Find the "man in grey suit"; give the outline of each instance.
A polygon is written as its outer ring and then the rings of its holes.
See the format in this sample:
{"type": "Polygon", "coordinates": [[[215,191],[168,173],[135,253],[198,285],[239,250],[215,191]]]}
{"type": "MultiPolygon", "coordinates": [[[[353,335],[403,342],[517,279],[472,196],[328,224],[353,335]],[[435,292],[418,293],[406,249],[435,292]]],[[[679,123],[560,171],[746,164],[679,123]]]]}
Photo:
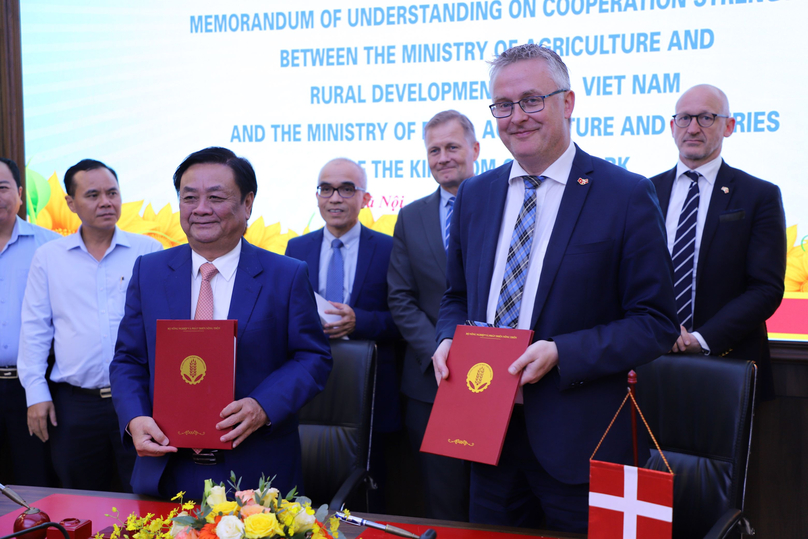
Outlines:
{"type": "Polygon", "coordinates": [[[437,113],[424,127],[424,137],[430,170],[439,187],[435,192],[402,208],[396,224],[388,274],[388,303],[393,319],[407,343],[401,386],[402,391],[408,398],[405,421],[410,440],[417,455],[426,489],[426,506],[431,518],[459,521],[467,521],[469,504],[469,464],[465,461],[419,452],[437,389],[431,357],[436,348],[435,327],[441,299],[446,289],[446,244],[454,200],[460,184],[474,174],[474,164],[479,154],[479,144],[476,139],[473,126],[467,117],[453,109],[437,113]]]}

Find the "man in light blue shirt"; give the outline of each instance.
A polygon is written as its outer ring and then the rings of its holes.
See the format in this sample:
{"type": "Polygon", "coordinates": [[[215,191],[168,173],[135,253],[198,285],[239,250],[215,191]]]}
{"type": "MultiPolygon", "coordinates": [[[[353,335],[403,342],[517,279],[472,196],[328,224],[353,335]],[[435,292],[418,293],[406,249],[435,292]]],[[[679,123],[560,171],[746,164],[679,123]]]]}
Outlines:
{"type": "Polygon", "coordinates": [[[17,215],[22,202],[22,188],[19,168],[13,160],[0,157],[0,439],[4,441],[2,450],[10,455],[9,471],[12,475],[5,477],[0,470],[0,482],[26,485],[51,486],[55,479],[49,462],[50,458],[47,445],[38,439],[29,435],[26,419],[26,404],[25,395],[17,374],[17,359],[20,330],[20,314],[28,271],[35,251],[43,243],[62,237],[56,233],[26,222],[17,215]]]}
{"type": "Polygon", "coordinates": [[[136,453],[123,447],[117,428],[117,420],[110,396],[108,368],[113,356],[118,327],[124,311],[125,294],[135,261],[139,256],[160,250],[162,246],[152,238],[122,231],[116,225],[121,213],[121,201],[117,177],[114,171],[99,161],[85,159],[65,172],[66,202],[82,223],[78,232],[43,246],[34,253],[23,302],[18,364],[19,376],[26,393],[29,431],[44,441],[51,439],[54,466],[64,487],[95,490],[128,489],[136,453]],[[46,378],[47,358],[52,338],[54,343],[55,361],[49,383],[46,378]],[[120,483],[115,484],[116,470],[120,483]]]}

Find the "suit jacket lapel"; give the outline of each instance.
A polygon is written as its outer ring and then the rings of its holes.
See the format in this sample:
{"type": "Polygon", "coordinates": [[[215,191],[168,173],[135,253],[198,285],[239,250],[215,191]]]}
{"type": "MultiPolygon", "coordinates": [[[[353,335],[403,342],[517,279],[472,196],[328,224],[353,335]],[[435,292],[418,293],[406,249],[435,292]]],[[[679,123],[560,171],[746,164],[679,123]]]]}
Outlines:
{"type": "Polygon", "coordinates": [[[249,321],[250,317],[260,293],[262,286],[256,277],[262,272],[263,268],[257,256],[257,248],[242,239],[242,248],[236,273],[234,286],[228,315],[228,319],[238,320],[238,339],[240,340],[249,321]]]}
{"type": "Polygon", "coordinates": [[[698,288],[699,277],[702,272],[705,258],[709,252],[711,244],[717,230],[720,214],[725,212],[736,191],[731,187],[734,181],[734,174],[728,165],[723,160],[714,184],[701,238],[699,245],[699,257],[697,277],[696,283],[698,288]],[[723,187],[729,187],[728,195],[720,189],[723,187]]]}
{"type": "Polygon", "coordinates": [[[590,156],[579,149],[576,144],[576,152],[570,174],[567,181],[543,263],[540,279],[531,320],[531,328],[535,326],[559,268],[568,244],[593,181],[598,181],[587,176],[593,169],[590,156]],[[589,183],[582,185],[576,180],[580,178],[589,179],[589,183]]]}
{"type": "Polygon", "coordinates": [[[371,263],[376,246],[376,242],[368,229],[360,224],[361,228],[355,276],[353,283],[349,305],[353,307],[362,288],[366,276],[371,263]]]}
{"type": "MultiPolygon", "coordinates": [[[[485,320],[489,294],[493,272],[498,239],[502,220],[509,183],[508,183],[511,167],[503,167],[499,176],[491,181],[488,193],[488,202],[484,207],[484,218],[492,225],[485,228],[485,232],[482,241],[482,248],[480,252],[485,254],[480,262],[480,276],[478,280],[478,304],[474,312],[482,314],[480,320],[485,320]]],[[[472,237],[469,241],[475,241],[472,237]]],[[[511,241],[509,236],[507,241],[511,241]]]]}
{"type": "Polygon", "coordinates": [[[666,218],[672,190],[673,183],[676,177],[676,167],[662,177],[657,194],[658,199],[664,220],[666,218]]]}
{"type": "Polygon", "coordinates": [[[446,253],[443,242],[443,232],[440,220],[440,206],[441,202],[440,191],[440,187],[438,190],[428,197],[419,208],[424,234],[427,239],[428,248],[434,257],[444,275],[446,272],[446,253]]]}
{"type": "Polygon", "coordinates": [[[191,319],[191,305],[192,275],[191,252],[190,246],[185,245],[177,248],[175,256],[169,260],[168,267],[172,270],[166,277],[164,281],[164,290],[168,305],[170,319],[191,319]]]}
{"type": "Polygon", "coordinates": [[[304,260],[308,266],[309,277],[311,286],[315,292],[319,292],[319,267],[320,255],[324,234],[323,229],[319,229],[303,237],[310,243],[304,249],[305,256],[304,260]]]}

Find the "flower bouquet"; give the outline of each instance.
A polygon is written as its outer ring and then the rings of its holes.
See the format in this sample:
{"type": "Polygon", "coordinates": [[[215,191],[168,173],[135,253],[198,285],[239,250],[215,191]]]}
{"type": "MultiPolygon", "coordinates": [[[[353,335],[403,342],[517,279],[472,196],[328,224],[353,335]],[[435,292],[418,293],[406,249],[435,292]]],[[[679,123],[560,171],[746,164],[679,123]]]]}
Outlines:
{"type": "MultiPolygon", "coordinates": [[[[171,500],[179,500],[181,505],[162,518],[149,514],[142,518],[132,513],[123,526],[115,526],[110,539],[118,539],[122,536],[131,539],[338,539],[338,520],[334,517],[328,518],[328,505],[323,505],[315,511],[311,506],[311,499],[297,495],[295,488],[282,499],[278,490],[262,477],[256,489],[240,490],[240,482],[233,474],[229,482],[234,492],[232,501],[227,499],[227,491],[223,483],[214,485],[212,480],[206,480],[202,503],[198,508],[194,502],[183,502],[183,491],[171,500]]],[[[114,507],[113,514],[120,519],[114,507]]]]}

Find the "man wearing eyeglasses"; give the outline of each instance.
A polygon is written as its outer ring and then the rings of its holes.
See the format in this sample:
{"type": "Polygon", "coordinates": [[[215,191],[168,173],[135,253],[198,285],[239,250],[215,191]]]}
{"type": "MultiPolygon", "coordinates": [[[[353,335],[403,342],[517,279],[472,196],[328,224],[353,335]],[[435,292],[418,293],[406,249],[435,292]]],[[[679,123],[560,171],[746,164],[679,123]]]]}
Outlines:
{"type": "Polygon", "coordinates": [[[668,247],[674,262],[678,314],[681,334],[670,352],[734,357],[756,361],[759,367],[758,396],[764,400],[774,398],[774,390],[765,320],[774,313],[783,298],[786,263],[786,235],[784,213],[780,191],[777,186],[729,166],[721,159],[722,141],[733,133],[735,122],[729,111],[728,99],[720,89],[709,85],[698,85],[686,91],[676,103],[676,113],[670,123],[672,135],[679,150],[679,160],[676,167],[651,179],[656,188],[668,231],[668,247]]]}
{"type": "MultiPolygon", "coordinates": [[[[377,382],[374,405],[374,440],[384,444],[383,434],[401,430],[398,389],[395,359],[395,345],[401,339],[387,304],[387,285],[386,278],[393,242],[390,236],[376,232],[361,225],[358,220],[360,210],[372,199],[367,189],[367,177],[363,168],[349,159],[337,158],[328,162],[319,172],[317,188],[317,201],[321,217],[325,222],[324,228],[290,240],[286,250],[287,256],[307,262],[311,284],[316,291],[330,302],[334,308],[324,313],[341,316],[338,321],[324,324],[323,329],[331,339],[343,338],[375,341],[378,347],[377,382]]],[[[377,482],[384,482],[383,453],[379,444],[373,443],[375,451],[371,453],[371,473],[377,482]]],[[[374,511],[382,511],[384,507],[376,504],[374,511]]]]}
{"type": "MultiPolygon", "coordinates": [[[[678,336],[670,259],[666,250],[664,224],[650,180],[586,154],[571,141],[570,122],[575,102],[566,66],[554,51],[531,43],[506,50],[491,63],[491,111],[497,120],[499,136],[515,160],[460,184],[450,230],[447,264],[448,288],[442,300],[437,329],[440,344],[432,359],[438,382],[450,375],[446,360],[456,326],[466,320],[534,331],[534,342],[509,368],[510,374],[520,377],[521,388],[497,467],[472,462],[470,520],[474,522],[544,528],[581,533],[587,531],[589,459],[625,395],[627,371],[668,351],[678,336]]],[[[629,414],[620,415],[596,455],[601,460],[627,464],[633,462],[629,414]]]]}

